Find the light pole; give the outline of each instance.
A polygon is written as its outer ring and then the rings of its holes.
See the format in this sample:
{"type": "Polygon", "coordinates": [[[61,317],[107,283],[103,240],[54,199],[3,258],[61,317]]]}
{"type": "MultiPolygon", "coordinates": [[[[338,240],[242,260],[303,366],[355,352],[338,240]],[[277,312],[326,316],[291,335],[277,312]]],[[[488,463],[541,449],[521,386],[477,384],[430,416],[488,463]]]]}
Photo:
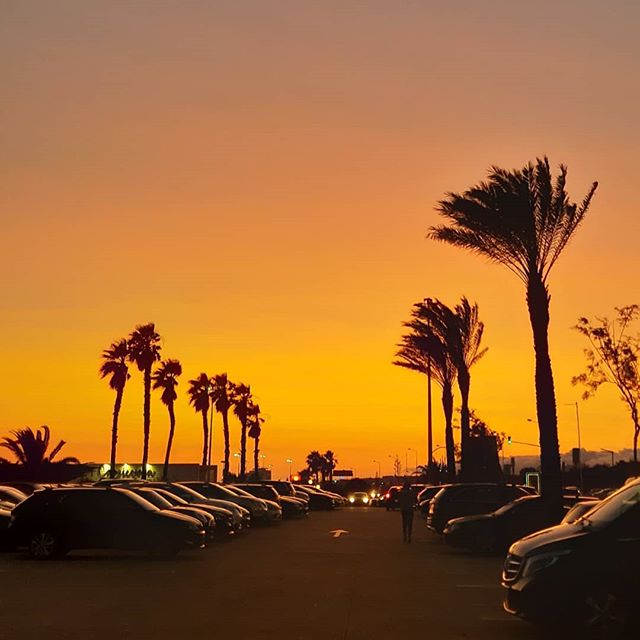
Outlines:
{"type": "MultiPolygon", "coordinates": [[[[431,353],[430,348],[427,351],[427,432],[427,461],[428,469],[431,467],[433,454],[432,419],[432,370],[431,353]]],[[[423,307],[425,311],[432,301],[430,298],[423,298],[423,307]]],[[[429,332],[429,337],[431,337],[431,326],[429,317],[427,317],[427,324],[429,332]]]]}
{"type": "Polygon", "coordinates": [[[213,425],[213,420],[214,408],[212,394],[213,390],[213,386],[209,385],[207,390],[210,400],[211,398],[210,407],[210,416],[209,429],[208,446],[207,463],[207,467],[205,473],[206,482],[210,482],[210,471],[211,467],[212,447],[213,425]]]}
{"type": "Polygon", "coordinates": [[[579,483],[579,487],[582,492],[583,486],[583,476],[581,446],[581,433],[580,426],[579,409],[579,405],[577,401],[573,403],[565,403],[565,406],[575,406],[576,418],[577,435],[578,451],[578,463],[579,483]]]}
{"type": "Polygon", "coordinates": [[[407,451],[413,451],[415,456],[415,461],[414,472],[417,471],[418,461],[417,451],[416,450],[412,448],[408,448],[407,451]]]}
{"type": "Polygon", "coordinates": [[[240,462],[239,457],[240,459],[241,455],[240,453],[235,453],[234,452],[233,457],[238,458],[238,476],[237,476],[239,479],[240,471],[240,462]]]}
{"type": "Polygon", "coordinates": [[[615,466],[614,465],[614,458],[615,452],[612,450],[601,448],[602,451],[610,454],[611,456],[611,467],[615,466]]]}
{"type": "Polygon", "coordinates": [[[286,461],[289,465],[289,481],[291,481],[292,473],[292,469],[291,464],[292,466],[293,461],[291,458],[287,458],[286,461]]]}
{"type": "Polygon", "coordinates": [[[377,475],[376,477],[380,478],[381,476],[381,464],[379,461],[375,460],[372,461],[375,463],[377,463],[378,467],[377,475]]]}

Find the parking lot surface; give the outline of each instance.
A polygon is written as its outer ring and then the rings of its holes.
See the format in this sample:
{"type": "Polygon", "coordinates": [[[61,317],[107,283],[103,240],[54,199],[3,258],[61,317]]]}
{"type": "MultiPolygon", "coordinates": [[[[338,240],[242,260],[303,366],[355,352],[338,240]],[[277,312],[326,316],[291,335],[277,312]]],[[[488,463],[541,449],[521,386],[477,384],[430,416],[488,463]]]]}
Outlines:
{"type": "Polygon", "coordinates": [[[313,512],[307,519],[284,522],[277,526],[261,527],[199,552],[184,553],[173,561],[151,560],[141,556],[96,552],[76,552],[61,561],[37,562],[19,554],[0,554],[0,627],[4,638],[61,640],[99,637],[148,639],[203,638],[254,640],[283,638],[289,640],[401,640],[420,637],[530,640],[544,637],[538,630],[501,612],[500,558],[479,558],[450,550],[416,517],[413,544],[402,543],[400,514],[372,508],[350,508],[329,512],[313,512]]]}

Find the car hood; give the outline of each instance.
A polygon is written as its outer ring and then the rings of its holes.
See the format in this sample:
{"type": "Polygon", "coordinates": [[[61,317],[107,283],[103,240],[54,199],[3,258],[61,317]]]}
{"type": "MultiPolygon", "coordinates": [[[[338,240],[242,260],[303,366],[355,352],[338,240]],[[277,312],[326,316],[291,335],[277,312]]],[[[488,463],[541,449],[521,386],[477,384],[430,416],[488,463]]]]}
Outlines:
{"type": "Polygon", "coordinates": [[[578,523],[572,523],[570,524],[561,524],[536,532],[517,541],[509,548],[509,553],[520,557],[545,552],[550,550],[556,546],[561,546],[565,548],[580,544],[586,538],[593,533],[593,530],[578,523]]]}
{"type": "Polygon", "coordinates": [[[155,516],[174,521],[179,521],[183,523],[191,524],[195,524],[200,527],[202,526],[201,522],[195,517],[173,511],[157,511],[153,512],[154,517],[155,516]]]}
{"type": "Polygon", "coordinates": [[[451,519],[447,522],[447,526],[449,527],[454,524],[461,526],[477,526],[485,524],[490,524],[494,522],[496,518],[492,513],[488,514],[481,514],[459,517],[451,519]]]}

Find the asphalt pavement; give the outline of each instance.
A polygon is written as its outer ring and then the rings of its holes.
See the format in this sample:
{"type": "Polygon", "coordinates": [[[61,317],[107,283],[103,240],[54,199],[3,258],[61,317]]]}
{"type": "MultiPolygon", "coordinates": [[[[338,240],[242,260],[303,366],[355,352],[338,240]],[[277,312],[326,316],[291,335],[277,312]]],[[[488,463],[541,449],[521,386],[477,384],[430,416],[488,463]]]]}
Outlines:
{"type": "Polygon", "coordinates": [[[27,640],[76,640],[90,638],[133,638],[137,640],[195,638],[242,640],[400,640],[418,638],[531,640],[546,637],[536,629],[502,612],[500,582],[501,558],[476,557],[447,549],[438,537],[427,531],[423,519],[415,519],[413,543],[402,543],[400,513],[371,508],[348,508],[330,512],[314,512],[305,520],[286,521],[277,526],[261,527],[202,551],[185,553],[170,562],[108,552],[74,552],[61,561],[35,562],[20,554],[0,554],[0,637],[27,640]]]}

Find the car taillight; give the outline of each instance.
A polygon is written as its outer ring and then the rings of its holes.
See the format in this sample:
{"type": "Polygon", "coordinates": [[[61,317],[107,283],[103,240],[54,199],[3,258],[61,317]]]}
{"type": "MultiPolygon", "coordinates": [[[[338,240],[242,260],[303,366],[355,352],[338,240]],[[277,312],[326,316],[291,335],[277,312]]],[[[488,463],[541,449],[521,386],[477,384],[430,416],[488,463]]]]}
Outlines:
{"type": "Polygon", "coordinates": [[[390,497],[390,493],[386,493],[385,495],[385,499],[389,499],[390,497]]]}

